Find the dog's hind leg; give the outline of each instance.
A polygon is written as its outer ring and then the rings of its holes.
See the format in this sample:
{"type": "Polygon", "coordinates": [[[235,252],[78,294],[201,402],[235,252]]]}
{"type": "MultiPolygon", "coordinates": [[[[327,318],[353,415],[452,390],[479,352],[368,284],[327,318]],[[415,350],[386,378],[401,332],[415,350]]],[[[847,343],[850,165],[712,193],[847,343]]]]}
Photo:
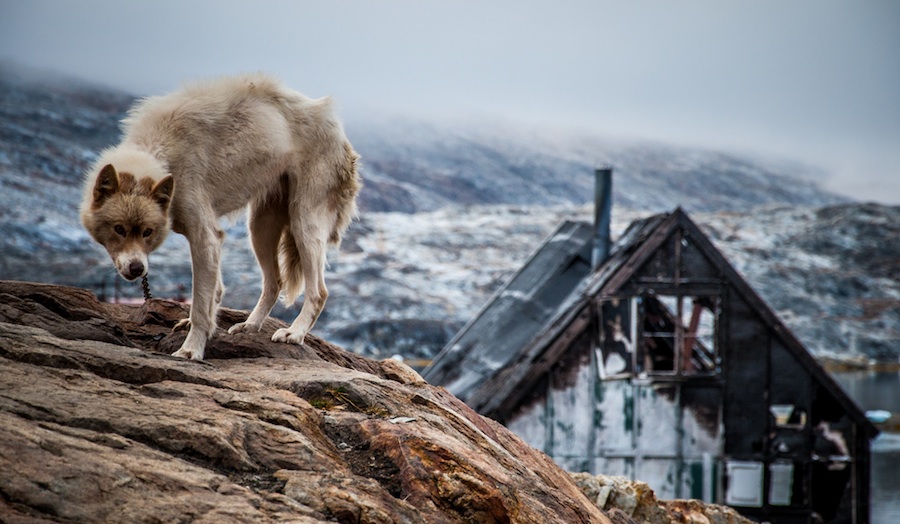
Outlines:
{"type": "MultiPolygon", "coordinates": [[[[192,302],[190,316],[190,330],[180,349],[173,354],[173,356],[198,360],[203,360],[207,341],[215,332],[218,303],[221,299],[222,289],[220,269],[221,250],[224,234],[214,219],[207,222],[193,225],[186,233],[190,245],[192,264],[192,302]]],[[[214,216],[211,212],[208,216],[214,216]]]]}
{"type": "Polygon", "coordinates": [[[305,284],[305,291],[303,303],[300,313],[289,328],[278,329],[271,339],[276,342],[284,342],[296,344],[302,344],[308,332],[313,326],[324,308],[328,295],[324,280],[328,231],[315,216],[323,210],[312,210],[304,218],[300,224],[294,215],[291,219],[291,230],[300,258],[305,284]]]}
{"type": "Polygon", "coordinates": [[[229,333],[248,332],[258,332],[271,311],[278,297],[281,286],[279,274],[278,255],[278,245],[288,220],[287,212],[283,203],[269,201],[258,204],[251,209],[248,218],[248,226],[251,243],[262,273],[262,288],[260,297],[255,307],[245,322],[238,323],[229,328],[229,333]]]}

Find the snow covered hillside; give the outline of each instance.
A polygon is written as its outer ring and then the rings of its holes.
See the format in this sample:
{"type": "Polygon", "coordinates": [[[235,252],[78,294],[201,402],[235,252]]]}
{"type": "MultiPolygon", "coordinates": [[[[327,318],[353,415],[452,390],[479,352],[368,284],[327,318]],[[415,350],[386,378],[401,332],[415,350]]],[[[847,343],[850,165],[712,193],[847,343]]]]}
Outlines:
{"type": "MultiPolygon", "coordinates": [[[[395,352],[426,359],[448,339],[441,334],[455,332],[524,261],[539,244],[563,219],[592,220],[592,206],[523,207],[511,206],[470,206],[417,214],[413,220],[401,213],[366,214],[351,235],[353,247],[338,255],[333,264],[331,294],[324,327],[334,338],[361,352],[387,356],[395,352]],[[397,337],[390,331],[403,322],[412,324],[397,337]],[[366,327],[359,326],[359,318],[366,318],[366,327]],[[420,338],[409,335],[418,330],[420,338]]],[[[712,212],[691,214],[728,258],[809,349],[819,356],[855,356],[895,363],[900,355],[900,208],[865,204],[843,204],[823,207],[771,206],[744,212],[712,212]]],[[[632,220],[648,213],[618,208],[613,213],[613,235],[619,234],[632,220]]]]}
{"type": "MultiPolygon", "coordinates": [[[[362,215],[350,230],[340,254],[332,253],[327,279],[331,296],[315,331],[362,353],[427,358],[433,355],[564,218],[590,218],[594,166],[614,165],[614,233],[640,215],[685,207],[808,347],[820,354],[854,352],[883,360],[896,360],[900,351],[900,274],[900,208],[852,203],[817,188],[816,170],[780,161],[755,159],[727,153],[646,143],[624,143],[576,133],[527,130],[510,125],[432,124],[406,120],[358,123],[347,121],[348,134],[363,157],[362,215]]],[[[117,122],[134,98],[68,79],[27,77],[9,66],[0,66],[0,279],[17,279],[83,286],[102,296],[140,297],[140,286],[117,279],[105,252],[88,239],[77,218],[82,173],[100,149],[117,142],[117,122]]],[[[225,306],[251,309],[259,292],[259,277],[242,223],[230,227],[224,255],[225,306]]],[[[151,259],[151,286],[156,297],[188,296],[191,274],[185,239],[174,234],[151,259]]],[[[279,308],[275,313],[286,318],[297,313],[279,308]]]]}

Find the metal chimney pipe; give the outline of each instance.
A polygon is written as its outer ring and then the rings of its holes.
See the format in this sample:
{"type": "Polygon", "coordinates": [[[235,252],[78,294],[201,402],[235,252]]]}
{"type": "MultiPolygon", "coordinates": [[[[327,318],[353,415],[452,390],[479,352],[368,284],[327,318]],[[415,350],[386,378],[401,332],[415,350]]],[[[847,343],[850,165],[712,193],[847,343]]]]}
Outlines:
{"type": "Polygon", "coordinates": [[[612,197],[612,167],[600,167],[595,170],[595,207],[594,230],[592,257],[592,271],[596,270],[608,257],[611,246],[610,232],[612,197]]]}

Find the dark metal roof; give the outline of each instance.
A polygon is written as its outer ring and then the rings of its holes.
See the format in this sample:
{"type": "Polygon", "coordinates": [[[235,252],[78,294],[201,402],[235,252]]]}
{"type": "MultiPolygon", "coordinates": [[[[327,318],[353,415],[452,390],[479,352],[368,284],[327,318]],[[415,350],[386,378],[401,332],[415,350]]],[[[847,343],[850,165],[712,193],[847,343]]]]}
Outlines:
{"type": "Polygon", "coordinates": [[[567,297],[590,273],[592,227],[588,223],[566,221],[544,241],[519,270],[492,298],[487,304],[445,347],[422,375],[431,382],[442,385],[465,402],[469,395],[499,370],[509,365],[523,347],[536,336],[547,320],[567,297]]]}

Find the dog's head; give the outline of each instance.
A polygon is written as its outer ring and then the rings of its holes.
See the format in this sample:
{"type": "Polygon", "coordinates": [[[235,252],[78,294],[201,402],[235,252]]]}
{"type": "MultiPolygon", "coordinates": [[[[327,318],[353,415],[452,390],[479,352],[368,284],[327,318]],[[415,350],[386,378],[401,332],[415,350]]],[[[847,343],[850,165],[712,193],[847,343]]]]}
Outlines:
{"type": "Polygon", "coordinates": [[[88,195],[81,216],[84,226],[94,239],[107,249],[120,275],[129,281],[146,275],[148,268],[148,255],[162,244],[171,227],[171,220],[168,213],[174,190],[174,179],[170,174],[157,181],[150,177],[137,178],[130,173],[117,171],[112,164],[106,164],[97,174],[92,193],[88,195]]]}

